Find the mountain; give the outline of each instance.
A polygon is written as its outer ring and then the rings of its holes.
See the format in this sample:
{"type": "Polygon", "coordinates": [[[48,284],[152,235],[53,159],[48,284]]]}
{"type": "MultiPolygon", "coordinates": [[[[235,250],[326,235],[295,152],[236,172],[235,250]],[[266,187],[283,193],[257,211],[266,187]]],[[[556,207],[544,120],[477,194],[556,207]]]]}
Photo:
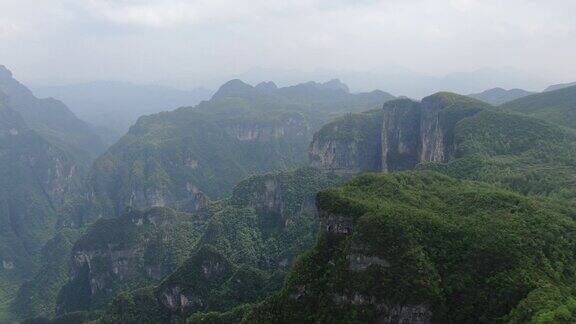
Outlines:
{"type": "Polygon", "coordinates": [[[112,145],[120,136],[126,133],[129,128],[140,116],[152,114],[167,110],[171,110],[179,107],[197,105],[200,101],[209,99],[212,91],[200,88],[187,91],[156,85],[142,85],[126,82],[104,81],[95,81],[95,82],[57,86],[34,87],[33,91],[37,95],[43,97],[53,97],[61,100],[71,107],[76,115],[94,125],[104,134],[114,132],[106,141],[112,145]]]}
{"type": "Polygon", "coordinates": [[[555,90],[532,95],[509,102],[502,106],[503,109],[524,114],[571,128],[576,128],[576,85],[555,90]]]}
{"type": "Polygon", "coordinates": [[[64,148],[70,151],[75,151],[78,155],[87,160],[92,159],[104,151],[104,145],[101,140],[94,132],[89,125],[79,119],[61,102],[52,98],[44,99],[39,99],[27,88],[15,79],[10,71],[0,64],[0,91],[6,96],[5,105],[9,107],[20,114],[28,126],[40,135],[54,144],[64,148]]]}
{"type": "Polygon", "coordinates": [[[277,80],[279,85],[287,85],[302,82],[308,80],[323,80],[335,78],[341,79],[354,91],[367,91],[371,89],[385,89],[390,92],[418,99],[439,91],[448,91],[458,93],[477,93],[495,87],[501,87],[507,89],[519,87],[532,91],[536,91],[545,87],[547,83],[538,77],[513,68],[485,68],[469,71],[455,72],[444,75],[430,75],[416,72],[404,67],[396,66],[384,66],[362,71],[346,70],[318,69],[310,71],[283,69],[272,69],[256,68],[237,75],[237,78],[253,83],[271,79],[277,80]]]}
{"type": "Polygon", "coordinates": [[[312,82],[278,89],[273,83],[261,84],[254,87],[239,80],[232,80],[223,85],[210,100],[193,107],[180,108],[174,111],[141,117],[125,136],[94,163],[83,203],[79,204],[75,218],[70,221],[76,224],[100,217],[114,217],[122,214],[126,208],[145,209],[154,206],[165,206],[187,211],[195,211],[201,196],[217,199],[230,194],[235,184],[252,174],[297,167],[306,163],[308,145],[313,133],[325,122],[349,110],[360,111],[376,107],[394,97],[382,91],[356,94],[350,93],[345,85],[336,80],[323,84],[312,82]]]}
{"type": "Polygon", "coordinates": [[[314,137],[310,150],[311,166],[339,173],[356,173],[368,171],[397,171],[424,168],[437,170],[456,177],[489,182],[527,194],[548,195],[566,198],[576,198],[573,176],[576,172],[576,134],[555,125],[527,116],[507,113],[475,99],[448,93],[439,93],[428,97],[419,102],[403,99],[387,102],[382,109],[360,114],[348,115],[324,126],[314,137]]]}
{"type": "Polygon", "coordinates": [[[571,322],[576,319],[573,294],[576,259],[572,251],[576,246],[574,208],[554,201],[529,197],[481,183],[457,180],[431,171],[363,175],[342,186],[325,190],[318,194],[317,203],[321,220],[321,231],[315,248],[302,255],[294,265],[281,291],[261,303],[223,313],[195,314],[188,323],[319,323],[444,323],[499,322],[521,323],[534,322],[571,322]]]}
{"type": "Polygon", "coordinates": [[[7,106],[5,102],[12,103],[5,97],[0,96],[0,321],[5,321],[2,317],[6,315],[4,308],[13,297],[19,284],[30,278],[39,265],[42,246],[50,239],[55,232],[58,215],[72,199],[75,193],[79,192],[83,175],[86,174],[87,168],[83,161],[78,161],[75,155],[46,139],[27,125],[24,118],[16,111],[7,106]]]}
{"type": "MultiPolygon", "coordinates": [[[[196,213],[183,213],[159,206],[145,211],[131,211],[119,218],[99,220],[89,227],[76,241],[69,253],[70,277],[65,285],[56,279],[62,277],[62,269],[53,269],[51,275],[44,274],[41,282],[31,281],[28,286],[37,288],[21,291],[19,301],[32,300],[46,283],[60,283],[56,310],[62,317],[80,311],[93,313],[106,308],[105,322],[162,322],[170,317],[175,321],[185,319],[190,314],[198,311],[227,309],[240,304],[260,300],[280,287],[285,273],[299,254],[313,246],[318,228],[318,220],[313,198],[318,191],[341,182],[340,178],[306,168],[293,171],[254,176],[238,183],[229,199],[207,203],[196,213]],[[135,308],[129,316],[125,311],[125,307],[135,308]],[[113,300],[113,305],[106,307],[113,300]]],[[[52,313],[29,313],[35,316],[47,316],[52,313]]]]}
{"type": "Polygon", "coordinates": [[[495,88],[487,90],[480,93],[473,94],[469,94],[468,96],[485,102],[497,106],[503,104],[510,101],[530,95],[533,93],[520,89],[513,89],[507,90],[500,88],[495,88]]]}
{"type": "Polygon", "coordinates": [[[569,87],[576,86],[576,82],[570,82],[572,83],[567,83],[552,85],[546,88],[543,92],[546,92],[553,91],[569,87]]]}

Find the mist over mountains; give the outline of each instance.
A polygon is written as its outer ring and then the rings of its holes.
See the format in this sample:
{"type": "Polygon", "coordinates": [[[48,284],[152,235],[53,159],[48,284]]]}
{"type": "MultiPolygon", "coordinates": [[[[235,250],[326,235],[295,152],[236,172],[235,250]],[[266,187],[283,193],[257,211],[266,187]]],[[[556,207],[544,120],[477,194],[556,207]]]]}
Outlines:
{"type": "Polygon", "coordinates": [[[466,96],[442,91],[418,101],[382,90],[358,91],[339,79],[287,83],[298,74],[264,72],[250,74],[223,83],[214,94],[204,89],[185,91],[167,87],[103,81],[72,85],[36,88],[33,94],[3,66],[0,70],[0,219],[0,321],[32,323],[172,323],[335,322],[343,321],[423,323],[439,321],[473,321],[481,316],[510,319],[511,324],[539,317],[542,312],[576,320],[576,312],[556,311],[571,301],[576,260],[569,252],[576,248],[574,211],[576,155],[575,117],[576,86],[561,84],[546,88],[513,72],[486,70],[428,79],[398,71],[396,76],[359,78],[356,87],[382,82],[413,94],[447,86],[456,90],[489,89],[466,96]],[[534,92],[514,88],[507,90],[493,85],[532,84],[534,92]],[[524,294],[511,293],[520,285],[524,294]]]}
{"type": "Polygon", "coordinates": [[[462,324],[576,324],[576,0],[255,0],[0,0],[0,324],[462,324]]]}
{"type": "Polygon", "coordinates": [[[212,91],[201,88],[185,91],[165,86],[149,85],[141,85],[127,82],[107,81],[95,81],[86,83],[55,86],[36,87],[32,89],[37,96],[57,98],[67,104],[78,117],[89,121],[98,129],[108,144],[112,144],[133,125],[140,116],[170,110],[184,106],[192,106],[211,97],[212,91]]]}
{"type": "Polygon", "coordinates": [[[419,73],[403,67],[392,67],[388,68],[376,68],[370,71],[342,71],[327,69],[319,69],[312,71],[307,71],[256,68],[235,76],[250,83],[256,83],[267,80],[273,80],[280,85],[285,85],[314,80],[327,80],[338,78],[348,85],[352,91],[368,91],[374,89],[381,89],[396,95],[401,95],[419,99],[435,92],[442,91],[447,91],[464,94],[480,92],[494,87],[511,88],[520,88],[531,91],[539,91],[549,85],[546,80],[514,68],[484,68],[467,72],[456,72],[442,76],[419,73]]]}

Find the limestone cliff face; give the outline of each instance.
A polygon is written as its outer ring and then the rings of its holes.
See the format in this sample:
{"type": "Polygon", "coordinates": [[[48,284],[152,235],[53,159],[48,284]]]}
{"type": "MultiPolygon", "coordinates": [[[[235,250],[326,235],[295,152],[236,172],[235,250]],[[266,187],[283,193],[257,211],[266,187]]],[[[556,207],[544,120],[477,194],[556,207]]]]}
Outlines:
{"type": "Polygon", "coordinates": [[[140,287],[156,283],[176,269],[193,247],[198,238],[199,229],[202,228],[203,222],[188,214],[181,214],[165,208],[153,208],[146,212],[132,212],[122,218],[105,220],[101,220],[93,225],[78,241],[72,250],[69,265],[69,283],[62,289],[57,312],[61,314],[73,311],[95,309],[106,305],[120,290],[140,287]]]}
{"type": "Polygon", "coordinates": [[[308,135],[309,130],[305,120],[300,114],[291,114],[287,116],[282,116],[278,121],[262,123],[255,121],[235,122],[225,126],[225,129],[228,134],[240,141],[257,142],[267,142],[279,139],[288,139],[293,140],[300,137],[300,138],[308,135]]]}
{"type": "Polygon", "coordinates": [[[333,171],[339,173],[355,173],[361,171],[362,154],[359,152],[358,143],[354,142],[346,142],[334,140],[330,140],[326,141],[313,141],[310,150],[311,163],[313,167],[320,167],[323,169],[333,171]]]}
{"type": "Polygon", "coordinates": [[[404,99],[389,104],[384,107],[383,122],[381,137],[382,153],[382,162],[381,171],[388,171],[405,170],[414,168],[419,161],[419,146],[421,130],[421,121],[422,111],[418,103],[404,99]]]}
{"type": "Polygon", "coordinates": [[[0,237],[4,238],[0,245],[0,277],[5,274],[17,277],[28,274],[35,269],[33,265],[41,247],[55,230],[55,225],[65,204],[79,189],[81,180],[85,170],[84,165],[78,162],[72,154],[51,143],[29,128],[19,113],[3,105],[0,97],[0,221],[0,237]]]}
{"type": "Polygon", "coordinates": [[[312,166],[321,169],[341,174],[354,173],[365,171],[375,171],[380,169],[381,165],[381,153],[380,136],[382,124],[382,115],[380,111],[366,113],[346,116],[338,119],[334,122],[323,127],[314,137],[309,150],[309,158],[312,166]]]}
{"type": "Polygon", "coordinates": [[[342,119],[327,125],[317,134],[310,148],[310,160],[314,166],[324,170],[353,173],[372,171],[394,171],[414,169],[419,163],[443,163],[449,161],[454,156],[454,135],[456,124],[461,120],[475,114],[487,105],[466,97],[444,93],[440,93],[423,99],[420,103],[405,98],[385,103],[381,112],[370,114],[371,118],[366,118],[367,114],[360,114],[349,116],[349,121],[342,119]],[[380,123],[380,127],[374,127],[374,120],[380,123]]]}
{"type": "Polygon", "coordinates": [[[160,188],[146,188],[138,187],[129,192],[128,195],[119,200],[118,210],[131,210],[129,209],[145,210],[152,207],[166,207],[175,208],[182,211],[189,212],[195,212],[205,207],[208,203],[209,199],[195,186],[190,183],[186,183],[185,190],[181,190],[178,195],[169,190],[160,188]]]}
{"type": "Polygon", "coordinates": [[[186,271],[178,270],[168,278],[165,283],[159,286],[155,296],[159,302],[171,316],[172,321],[178,323],[184,322],[188,315],[194,312],[205,310],[214,302],[210,297],[211,289],[215,289],[227,280],[235,269],[233,265],[224,257],[213,248],[209,246],[204,246],[185,263],[186,271]],[[183,276],[189,279],[183,281],[183,276]]]}

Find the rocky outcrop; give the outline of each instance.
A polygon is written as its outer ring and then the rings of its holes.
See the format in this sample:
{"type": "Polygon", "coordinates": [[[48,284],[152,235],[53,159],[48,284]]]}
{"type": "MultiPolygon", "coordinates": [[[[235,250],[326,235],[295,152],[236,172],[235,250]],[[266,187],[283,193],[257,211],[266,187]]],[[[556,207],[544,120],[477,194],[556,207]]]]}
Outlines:
{"type": "Polygon", "coordinates": [[[165,208],[153,208],[146,212],[133,211],[121,218],[97,221],[77,242],[72,250],[69,265],[69,280],[66,286],[62,289],[58,307],[60,314],[81,310],[97,309],[106,305],[119,291],[154,284],[175,270],[183,258],[187,257],[198,238],[198,229],[203,227],[203,222],[189,214],[178,213],[165,208]]]}
{"type": "Polygon", "coordinates": [[[156,293],[157,298],[159,302],[172,317],[172,321],[179,322],[188,317],[189,314],[201,310],[205,310],[213,300],[210,299],[211,290],[215,289],[221,285],[231,276],[235,269],[233,265],[221,254],[211,246],[207,245],[202,247],[180,268],[166,279],[164,284],[160,285],[156,293]]]}
{"type": "Polygon", "coordinates": [[[76,159],[75,155],[57,145],[51,143],[29,127],[19,113],[6,105],[5,96],[0,94],[0,224],[0,235],[3,239],[0,245],[0,260],[7,262],[0,265],[0,277],[7,271],[15,273],[15,277],[29,275],[40,252],[41,247],[54,232],[58,216],[66,204],[79,190],[81,179],[85,171],[84,165],[76,159]]]}
{"type": "Polygon", "coordinates": [[[186,190],[182,190],[180,193],[184,195],[184,198],[167,190],[163,190],[158,188],[136,188],[130,192],[129,196],[119,200],[118,210],[123,211],[134,209],[141,210],[145,210],[152,207],[168,207],[177,209],[186,212],[196,212],[207,206],[209,200],[204,193],[191,183],[186,183],[186,190]]]}
{"type": "Polygon", "coordinates": [[[338,215],[334,214],[324,211],[320,211],[321,227],[327,235],[332,236],[343,236],[352,235],[354,228],[354,221],[352,217],[342,215],[338,215]]]}
{"type": "Polygon", "coordinates": [[[381,167],[381,148],[380,139],[382,128],[382,115],[380,111],[374,112],[345,116],[323,127],[319,132],[315,134],[309,149],[309,158],[312,166],[321,169],[341,174],[357,173],[363,171],[378,171],[381,167]]]}
{"type": "Polygon", "coordinates": [[[293,140],[299,137],[307,136],[308,132],[308,128],[305,119],[300,114],[293,114],[285,116],[274,122],[264,123],[252,122],[250,121],[233,123],[224,127],[228,134],[240,141],[257,142],[267,142],[272,140],[288,138],[288,139],[293,140]]]}
{"type": "Polygon", "coordinates": [[[382,132],[381,138],[382,154],[382,162],[381,171],[391,171],[409,169],[414,168],[419,161],[419,146],[421,130],[421,122],[422,111],[418,103],[405,99],[401,99],[391,103],[384,108],[382,132]]]}
{"type": "Polygon", "coordinates": [[[439,93],[417,102],[407,99],[400,99],[385,103],[381,112],[348,116],[325,126],[315,136],[310,148],[310,157],[312,165],[324,170],[345,173],[356,173],[370,171],[394,171],[414,169],[419,163],[443,163],[449,161],[454,156],[454,136],[456,124],[461,120],[475,114],[487,106],[483,103],[466,97],[444,93],[439,93]],[[380,123],[380,127],[374,127],[374,119],[380,123]]]}

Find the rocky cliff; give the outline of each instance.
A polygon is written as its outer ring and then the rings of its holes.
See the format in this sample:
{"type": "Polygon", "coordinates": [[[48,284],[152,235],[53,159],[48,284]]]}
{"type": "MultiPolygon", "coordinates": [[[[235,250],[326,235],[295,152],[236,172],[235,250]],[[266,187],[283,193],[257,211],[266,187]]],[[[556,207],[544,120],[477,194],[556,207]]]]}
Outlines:
{"type": "MultiPolygon", "coordinates": [[[[113,146],[95,162],[81,201],[69,219],[70,224],[79,225],[101,217],[117,217],[130,208],[143,209],[155,206],[163,206],[179,209],[183,206],[189,206],[185,211],[195,211],[203,205],[200,193],[215,200],[229,195],[237,183],[253,174],[291,169],[306,164],[307,148],[313,133],[320,124],[345,111],[370,109],[389,99],[390,95],[380,91],[362,94],[351,94],[345,85],[336,81],[321,84],[313,82],[278,89],[273,83],[264,83],[254,87],[239,80],[232,80],[221,86],[211,99],[193,107],[187,107],[141,118],[120,141],[113,146]]],[[[370,152],[370,148],[364,147],[364,142],[352,146],[351,151],[370,152]]]]}
{"type": "Polygon", "coordinates": [[[0,243],[0,303],[4,304],[15,293],[17,285],[30,278],[39,264],[41,246],[54,234],[59,219],[58,215],[71,200],[80,187],[82,176],[86,173],[85,165],[77,160],[74,155],[47,140],[28,127],[21,115],[3,104],[0,98],[0,235],[2,239],[0,243]]]}
{"type": "Polygon", "coordinates": [[[370,112],[359,114],[349,114],[339,118],[334,122],[323,127],[320,131],[315,134],[309,149],[309,158],[312,166],[318,168],[341,174],[354,173],[365,171],[378,171],[381,165],[381,149],[380,140],[373,140],[379,137],[382,130],[382,111],[370,111],[370,112]]]}
{"type": "MultiPolygon", "coordinates": [[[[416,169],[432,169],[455,177],[489,182],[523,193],[576,199],[576,187],[570,179],[576,170],[576,136],[570,131],[557,125],[524,115],[509,113],[474,99],[449,93],[438,93],[417,102],[404,99],[387,102],[381,110],[362,114],[356,114],[338,119],[322,128],[315,136],[310,148],[310,158],[313,165],[323,170],[355,174],[368,171],[396,171],[416,169]]],[[[571,87],[546,94],[567,95],[571,95],[571,87]]],[[[519,100],[529,99],[534,96],[529,96],[519,100]]]]}
{"type": "Polygon", "coordinates": [[[166,208],[153,208],[146,212],[133,211],[121,218],[98,221],[77,241],[72,249],[69,262],[69,282],[62,288],[58,300],[57,313],[62,314],[77,311],[103,308],[119,291],[143,287],[157,283],[177,268],[186,259],[197,243],[204,224],[200,217],[182,213],[178,213],[166,208]]]}
{"type": "MultiPolygon", "coordinates": [[[[153,315],[146,312],[147,320],[183,322],[191,313],[209,310],[222,310],[261,299],[280,287],[285,273],[298,255],[313,245],[318,227],[318,220],[314,203],[314,196],[321,189],[339,182],[339,178],[321,173],[314,169],[305,168],[289,172],[273,173],[252,177],[243,181],[236,186],[230,199],[210,205],[203,214],[206,223],[200,239],[188,259],[176,270],[150,291],[134,291],[130,293],[130,299],[146,298],[146,302],[132,305],[134,314],[145,315],[143,307],[151,307],[159,310],[153,315]]],[[[123,315],[117,310],[128,296],[118,296],[103,318],[106,322],[117,320],[123,315]]],[[[136,321],[145,319],[139,316],[136,321]]]]}
{"type": "Polygon", "coordinates": [[[452,158],[454,153],[454,134],[456,125],[459,121],[473,115],[488,106],[484,103],[464,97],[446,93],[439,93],[417,102],[407,99],[392,100],[386,103],[381,111],[352,115],[341,118],[323,127],[315,136],[310,148],[310,158],[314,166],[326,170],[356,173],[368,171],[393,171],[414,169],[419,163],[435,163],[446,162],[452,158]]]}

